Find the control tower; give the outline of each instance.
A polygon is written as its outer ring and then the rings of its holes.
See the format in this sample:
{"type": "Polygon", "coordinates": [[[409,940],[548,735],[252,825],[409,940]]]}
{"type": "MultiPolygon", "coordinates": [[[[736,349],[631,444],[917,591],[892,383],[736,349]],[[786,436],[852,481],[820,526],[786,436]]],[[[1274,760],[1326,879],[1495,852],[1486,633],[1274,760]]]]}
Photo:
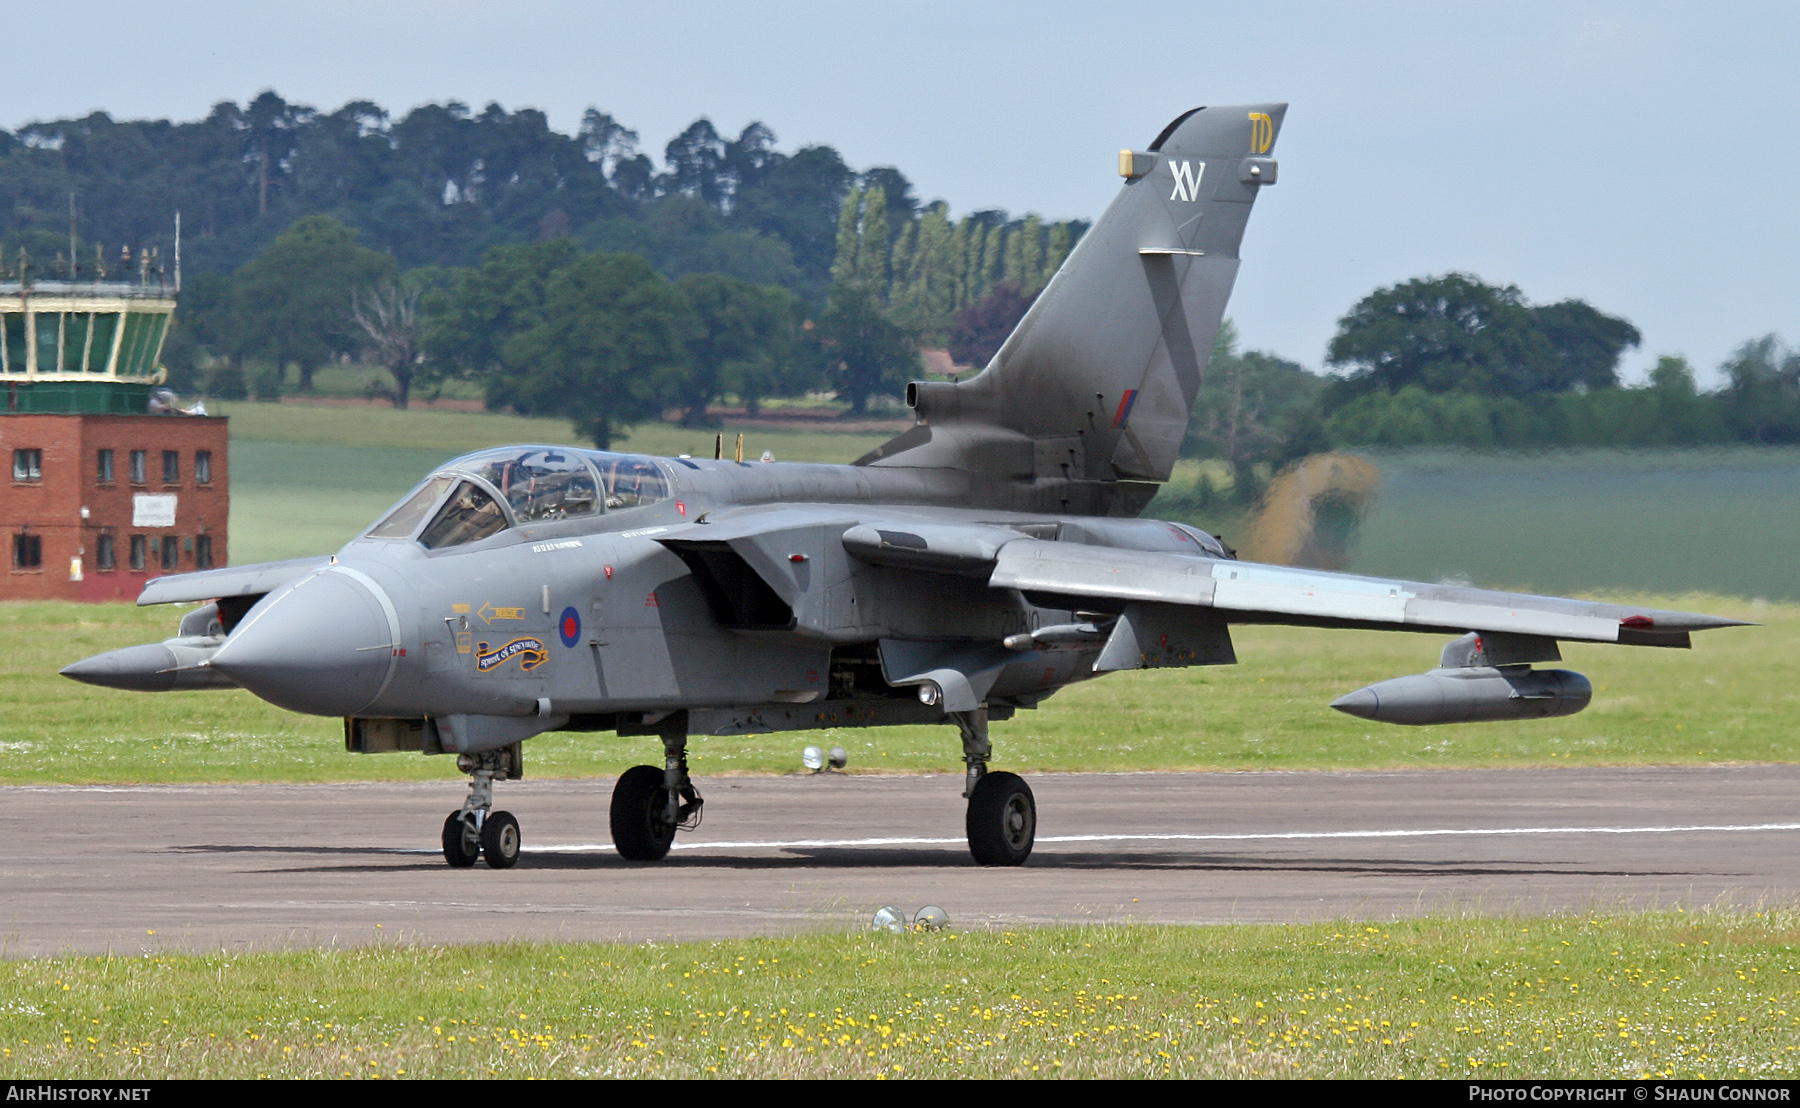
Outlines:
{"type": "Polygon", "coordinates": [[[125,252],[120,269],[129,278],[108,280],[98,264],[92,281],[69,265],[60,279],[33,280],[31,261],[23,254],[0,275],[0,468],[10,463],[11,480],[0,477],[0,558],[5,560],[0,599],[118,600],[134,598],[150,577],[226,564],[228,509],[227,419],[184,411],[171,393],[159,387],[167,375],[158,360],[176,304],[177,286],[164,283],[140,250],[136,275],[125,252]]]}

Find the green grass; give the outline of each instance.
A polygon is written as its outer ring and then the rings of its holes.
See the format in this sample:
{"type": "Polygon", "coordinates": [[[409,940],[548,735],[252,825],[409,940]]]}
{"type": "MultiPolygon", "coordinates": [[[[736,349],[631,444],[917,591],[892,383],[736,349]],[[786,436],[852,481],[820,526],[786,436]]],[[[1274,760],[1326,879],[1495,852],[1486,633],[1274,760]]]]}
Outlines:
{"type": "Polygon", "coordinates": [[[230,561],[239,565],[333,552],[369,525],[442,462],[460,451],[394,446],[335,446],[293,442],[241,440],[234,437],[232,444],[230,561]]]}
{"type": "Polygon", "coordinates": [[[1405,922],[1180,927],[1102,926],[987,933],[839,934],[688,944],[420,946],[384,940],[356,949],[0,961],[0,1077],[17,1078],[484,1077],[1027,1078],[1031,1077],[1630,1078],[1790,1079],[1800,1066],[1800,918],[1787,911],[1509,919],[1427,918],[1405,922]]]}
{"type": "MultiPolygon", "coordinates": [[[[1329,710],[1330,699],[1368,683],[1432,667],[1443,639],[1425,635],[1267,627],[1236,628],[1238,666],[1123,673],[1075,686],[993,728],[997,766],[1018,771],[1361,769],[1662,763],[1785,762],[1800,760],[1800,734],[1791,725],[1800,706],[1791,660],[1800,650],[1800,607],[1689,596],[1654,602],[1758,620],[1763,625],[1703,633],[1692,652],[1564,643],[1566,664],[1593,679],[1595,703],[1580,715],[1550,720],[1413,728],[1369,723],[1329,710]]],[[[345,755],[338,720],[292,715],[238,691],[143,694],[93,688],[59,677],[56,668],[94,653],[172,635],[179,609],[56,603],[0,604],[0,784],[52,783],[458,779],[449,757],[345,755]]],[[[960,772],[960,747],[950,727],[899,727],[695,739],[694,766],[701,775],[793,771],[804,744],[843,745],[853,772],[960,772]]],[[[609,777],[658,753],[653,739],[550,733],[527,743],[527,772],[536,777],[609,777]]]]}

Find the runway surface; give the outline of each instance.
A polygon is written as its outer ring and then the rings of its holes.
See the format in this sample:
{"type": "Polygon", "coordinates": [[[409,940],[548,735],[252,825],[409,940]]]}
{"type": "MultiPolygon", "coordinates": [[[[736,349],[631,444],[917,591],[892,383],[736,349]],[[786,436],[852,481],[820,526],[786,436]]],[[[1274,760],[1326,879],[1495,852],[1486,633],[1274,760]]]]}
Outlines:
{"type": "Polygon", "coordinates": [[[1446,909],[1507,913],[1800,900],[1800,766],[1323,773],[1035,775],[1039,844],[1025,868],[977,869],[963,844],[960,778],[863,776],[701,779],[706,821],[661,864],[626,864],[611,850],[606,829],[610,781],[526,781],[498,785],[495,805],[519,817],[527,852],[513,871],[449,870],[437,850],[440,825],[464,794],[462,783],[7,788],[4,820],[9,848],[0,858],[0,950],[8,955],[169,949],[199,951],[413,941],[688,939],[864,926],[877,906],[941,905],[958,928],[1087,921],[1288,921],[1330,917],[1389,918],[1446,909]]]}

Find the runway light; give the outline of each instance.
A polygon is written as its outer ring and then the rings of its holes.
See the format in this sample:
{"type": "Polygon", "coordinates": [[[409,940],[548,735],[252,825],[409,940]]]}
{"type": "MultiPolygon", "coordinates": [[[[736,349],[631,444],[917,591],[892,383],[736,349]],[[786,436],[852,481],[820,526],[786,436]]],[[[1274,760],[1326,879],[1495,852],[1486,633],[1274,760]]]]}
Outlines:
{"type": "Polygon", "coordinates": [[[825,756],[823,750],[817,746],[808,746],[803,751],[802,760],[804,767],[815,773],[820,772],[825,766],[825,756]]]}
{"type": "Polygon", "coordinates": [[[913,926],[914,930],[931,931],[941,930],[947,926],[949,921],[947,913],[940,907],[933,905],[928,905],[919,909],[913,920],[913,926]]]}
{"type": "Polygon", "coordinates": [[[880,931],[884,930],[896,934],[901,934],[906,930],[904,918],[898,910],[891,906],[884,906],[875,913],[872,922],[871,930],[880,931]]]}
{"type": "Polygon", "coordinates": [[[832,747],[828,754],[828,763],[832,769],[841,770],[847,766],[847,752],[841,747],[832,747]]]}

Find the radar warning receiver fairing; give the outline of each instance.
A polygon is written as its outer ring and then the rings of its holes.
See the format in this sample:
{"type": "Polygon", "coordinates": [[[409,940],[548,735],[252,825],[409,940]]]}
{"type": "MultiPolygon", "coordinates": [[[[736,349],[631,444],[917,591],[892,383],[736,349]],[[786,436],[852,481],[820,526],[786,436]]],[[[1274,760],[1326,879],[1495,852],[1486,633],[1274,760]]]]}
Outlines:
{"type": "Polygon", "coordinates": [[[1420,631],[1454,636],[1437,669],[1350,693],[1332,706],[1365,718],[1411,724],[1560,715],[1585,707],[1591,688],[1578,674],[1530,667],[1559,659],[1558,640],[1687,648],[1690,632],[1734,622],[1705,616],[1241,562],[1213,536],[1189,526],[1135,518],[1171,471],[1236,273],[1240,240],[1255,198],[1278,177],[1272,153],[1286,105],[1196,108],[1171,122],[1146,150],[1120,152],[1123,187],[983,372],[965,381],[917,381],[906,390],[917,424],[850,466],[660,458],[542,445],[484,451],[450,462],[336,556],[155,578],[138,603],[199,602],[172,639],[89,658],[61,671],[76,680],[134,690],[238,686],[291,711],[343,717],[350,751],[449,753],[472,779],[467,801],[443,823],[443,852],[451,865],[513,866],[521,843],[517,820],[491,807],[494,782],[521,775],[523,742],[551,730],[659,738],[663,765],[629,769],[611,792],[610,831],[621,856],[644,862],[664,857],[677,830],[697,823],[703,802],[686,768],[690,737],[893,724],[953,723],[962,737],[969,848],[979,864],[1018,865],[1031,853],[1037,817],[1031,789],[1015,774],[990,770],[989,723],[1035,707],[1063,686],[1121,669],[1233,664],[1232,624],[1262,623],[1420,631]]]}

